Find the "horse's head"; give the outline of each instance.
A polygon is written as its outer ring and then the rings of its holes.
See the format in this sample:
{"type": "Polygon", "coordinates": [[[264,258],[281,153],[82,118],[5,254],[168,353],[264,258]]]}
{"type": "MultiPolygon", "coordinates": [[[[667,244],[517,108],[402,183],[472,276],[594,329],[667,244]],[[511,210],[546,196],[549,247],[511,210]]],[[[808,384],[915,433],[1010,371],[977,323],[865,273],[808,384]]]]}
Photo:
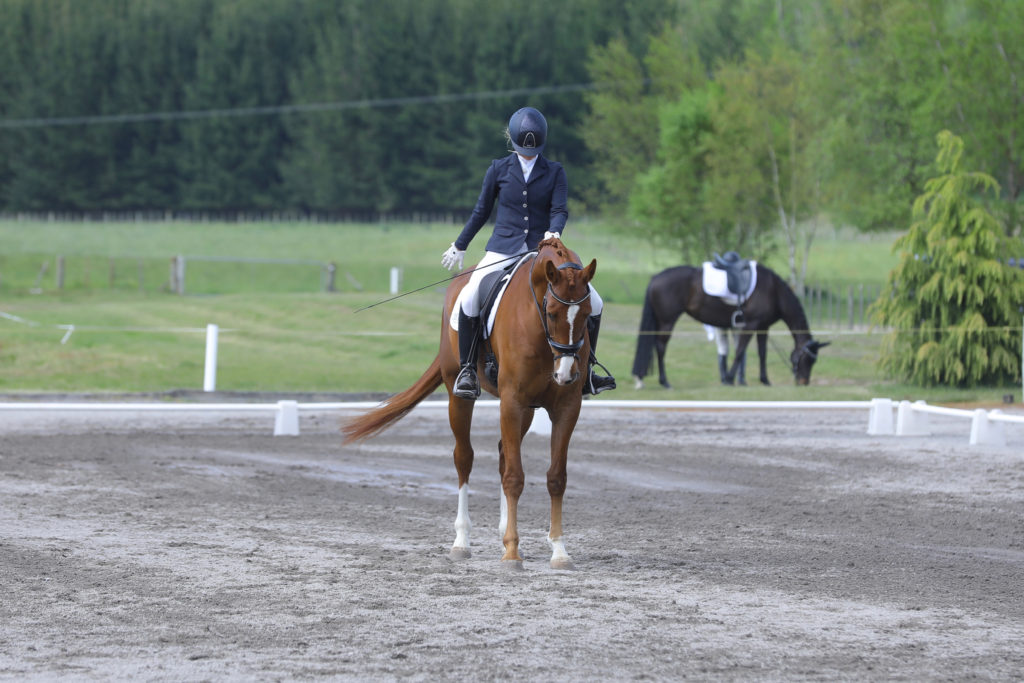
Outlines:
{"type": "Polygon", "coordinates": [[[810,378],[812,368],[817,359],[819,350],[832,342],[820,342],[811,338],[801,346],[795,348],[791,355],[792,372],[793,372],[797,385],[808,385],[810,378]]]}
{"type": "Polygon", "coordinates": [[[591,311],[590,292],[589,284],[596,271],[596,259],[585,267],[581,265],[577,256],[556,239],[542,241],[538,259],[540,267],[534,274],[534,288],[535,296],[543,289],[538,302],[538,306],[547,340],[554,356],[553,379],[559,385],[571,384],[579,378],[583,365],[578,354],[584,344],[588,317],[591,311]]]}

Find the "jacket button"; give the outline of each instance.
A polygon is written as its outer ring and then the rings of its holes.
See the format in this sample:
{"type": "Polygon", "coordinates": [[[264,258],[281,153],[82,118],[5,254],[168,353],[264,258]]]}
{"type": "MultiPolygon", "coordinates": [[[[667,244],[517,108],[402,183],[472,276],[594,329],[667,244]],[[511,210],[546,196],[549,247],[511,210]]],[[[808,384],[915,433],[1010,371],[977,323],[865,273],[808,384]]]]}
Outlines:
{"type": "Polygon", "coordinates": [[[524,197],[526,194],[527,196],[527,192],[525,189],[523,192],[524,197]]]}
{"type": "Polygon", "coordinates": [[[523,208],[527,208],[528,204],[527,203],[523,203],[523,208]]]}
{"type": "Polygon", "coordinates": [[[529,218],[528,216],[524,216],[524,220],[527,220],[528,222],[529,218]]]}

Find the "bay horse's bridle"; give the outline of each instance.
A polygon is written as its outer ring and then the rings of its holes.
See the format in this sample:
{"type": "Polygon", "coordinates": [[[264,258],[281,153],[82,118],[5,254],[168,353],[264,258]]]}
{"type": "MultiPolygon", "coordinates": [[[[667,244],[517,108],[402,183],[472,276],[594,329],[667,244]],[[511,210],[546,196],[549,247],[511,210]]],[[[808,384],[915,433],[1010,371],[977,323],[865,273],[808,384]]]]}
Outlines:
{"type": "MultiPolygon", "coordinates": [[[[578,300],[567,300],[560,297],[554,291],[549,280],[543,301],[538,300],[535,290],[531,287],[536,307],[540,317],[547,342],[555,353],[554,359],[556,362],[563,357],[571,357],[579,363],[578,351],[582,348],[585,338],[585,329],[579,340],[574,343],[571,338],[568,344],[564,344],[553,339],[550,333],[546,315],[547,307],[547,300],[548,294],[557,301],[567,306],[580,305],[591,297],[591,287],[587,282],[587,293],[578,300]]],[[[570,261],[557,266],[558,270],[570,269],[579,270],[583,269],[582,265],[570,261]]],[[[533,268],[536,264],[536,259],[531,267],[531,283],[533,268]]]]}
{"type": "Polygon", "coordinates": [[[791,356],[792,371],[795,377],[798,372],[800,359],[805,355],[809,355],[812,359],[817,360],[817,351],[810,348],[815,341],[813,338],[809,340],[802,346],[791,356]]]}

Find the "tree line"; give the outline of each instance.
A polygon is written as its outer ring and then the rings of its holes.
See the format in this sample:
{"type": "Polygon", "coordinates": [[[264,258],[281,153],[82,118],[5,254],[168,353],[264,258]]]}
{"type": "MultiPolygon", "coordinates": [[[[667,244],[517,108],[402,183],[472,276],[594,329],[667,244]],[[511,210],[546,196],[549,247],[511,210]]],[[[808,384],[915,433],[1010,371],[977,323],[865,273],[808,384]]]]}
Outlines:
{"type": "Polygon", "coordinates": [[[1019,234],[1018,206],[1024,181],[1024,4],[986,0],[573,0],[345,0],[4,0],[0,10],[0,211],[283,210],[370,216],[390,212],[468,212],[487,161],[506,152],[502,131],[513,109],[529,103],[545,112],[552,130],[547,154],[568,167],[574,209],[618,216],[688,260],[716,250],[787,250],[793,282],[800,283],[811,243],[823,225],[851,225],[862,230],[903,228],[934,167],[936,133],[946,129],[964,138],[963,166],[991,174],[1000,185],[990,204],[1009,234],[1019,234]]]}
{"type": "Polygon", "coordinates": [[[503,128],[513,110],[530,103],[544,110],[552,129],[550,155],[575,169],[574,180],[585,186],[590,154],[580,138],[584,106],[580,86],[588,82],[587,51],[617,36],[641,50],[648,34],[673,14],[666,0],[518,0],[514,3],[483,0],[6,0],[0,4],[0,211],[198,210],[219,211],[282,209],[368,215],[400,211],[469,211],[479,190],[479,179],[489,160],[506,154],[503,128]]]}

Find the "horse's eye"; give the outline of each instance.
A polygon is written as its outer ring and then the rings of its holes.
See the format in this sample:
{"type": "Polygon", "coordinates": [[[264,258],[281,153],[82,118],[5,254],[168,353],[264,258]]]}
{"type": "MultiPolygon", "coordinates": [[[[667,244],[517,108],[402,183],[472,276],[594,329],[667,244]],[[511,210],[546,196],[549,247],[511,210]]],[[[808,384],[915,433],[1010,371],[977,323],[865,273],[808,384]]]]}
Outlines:
{"type": "Polygon", "coordinates": [[[553,321],[556,319],[556,315],[554,313],[548,312],[546,315],[549,320],[553,321]]]}

